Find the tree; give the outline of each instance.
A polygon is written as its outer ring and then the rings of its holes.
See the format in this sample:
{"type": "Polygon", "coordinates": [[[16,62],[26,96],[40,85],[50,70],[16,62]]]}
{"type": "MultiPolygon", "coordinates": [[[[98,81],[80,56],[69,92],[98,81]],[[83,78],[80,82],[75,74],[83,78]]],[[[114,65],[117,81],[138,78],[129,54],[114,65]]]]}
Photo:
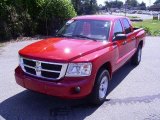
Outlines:
{"type": "Polygon", "coordinates": [[[110,3],[111,2],[105,1],[105,6],[107,10],[110,10],[111,6],[112,7],[110,3]]]}
{"type": "Polygon", "coordinates": [[[9,28],[7,27],[8,19],[8,9],[7,11],[8,7],[6,0],[1,0],[0,3],[0,40],[4,39],[8,39],[11,35],[10,34],[9,28]]]}
{"type": "Polygon", "coordinates": [[[95,14],[96,13],[98,9],[97,2],[96,0],[71,0],[72,3],[78,15],[87,14],[95,14]]]}
{"type": "Polygon", "coordinates": [[[123,6],[123,2],[121,1],[116,1],[118,0],[114,1],[111,1],[110,3],[112,8],[121,8],[123,6]]]}
{"type": "Polygon", "coordinates": [[[137,6],[139,6],[141,10],[146,10],[146,5],[142,0],[142,3],[137,6]]]}
{"type": "Polygon", "coordinates": [[[110,9],[111,8],[121,8],[123,6],[123,2],[121,1],[115,0],[117,1],[109,1],[111,2],[105,1],[105,4],[106,8],[110,9]]]}
{"type": "Polygon", "coordinates": [[[90,0],[90,9],[89,14],[93,14],[96,13],[97,9],[98,9],[97,2],[96,0],[90,0]]]}
{"type": "Polygon", "coordinates": [[[72,3],[74,8],[77,13],[78,14],[82,14],[80,13],[81,5],[81,0],[71,0],[72,3]]]}
{"type": "Polygon", "coordinates": [[[154,3],[154,5],[159,4],[160,4],[160,0],[156,0],[154,3]]]}
{"type": "Polygon", "coordinates": [[[58,29],[62,26],[65,21],[77,15],[76,14],[76,13],[73,7],[73,6],[69,0],[0,0],[0,40],[2,40],[17,37],[21,35],[28,36],[34,35],[37,34],[51,35],[58,29]]]}
{"type": "Polygon", "coordinates": [[[39,31],[43,34],[44,32],[44,28],[45,30],[47,35],[49,35],[54,34],[56,30],[60,28],[64,23],[66,21],[75,16],[76,16],[76,14],[72,4],[67,0],[45,0],[45,2],[42,6],[42,8],[43,8],[39,14],[38,21],[39,19],[38,27],[39,25],[39,31]]]}
{"type": "Polygon", "coordinates": [[[125,4],[126,4],[132,7],[137,7],[138,5],[138,4],[137,0],[127,0],[125,4]]]}

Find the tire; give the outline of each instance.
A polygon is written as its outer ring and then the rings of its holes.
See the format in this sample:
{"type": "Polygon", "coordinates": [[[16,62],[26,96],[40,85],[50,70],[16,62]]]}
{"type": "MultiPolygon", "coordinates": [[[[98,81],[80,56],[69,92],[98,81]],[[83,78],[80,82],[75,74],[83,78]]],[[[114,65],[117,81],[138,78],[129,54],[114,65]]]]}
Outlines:
{"type": "Polygon", "coordinates": [[[131,61],[132,65],[136,65],[135,66],[139,65],[139,64],[141,61],[142,50],[142,46],[140,44],[139,46],[131,61]]]}
{"type": "Polygon", "coordinates": [[[106,99],[108,87],[109,77],[110,79],[108,70],[102,69],[98,72],[95,82],[94,87],[92,91],[90,96],[89,97],[90,102],[89,100],[89,102],[93,105],[101,105],[106,99]]]}

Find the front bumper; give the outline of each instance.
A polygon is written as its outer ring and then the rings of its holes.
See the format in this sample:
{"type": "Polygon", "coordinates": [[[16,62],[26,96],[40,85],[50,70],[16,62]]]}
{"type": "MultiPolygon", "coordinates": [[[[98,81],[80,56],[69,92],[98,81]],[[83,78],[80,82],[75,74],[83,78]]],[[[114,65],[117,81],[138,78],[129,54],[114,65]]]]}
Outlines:
{"type": "Polygon", "coordinates": [[[67,77],[62,79],[58,81],[47,81],[44,79],[34,77],[26,74],[22,71],[20,67],[17,67],[15,70],[15,77],[17,84],[18,84],[23,87],[31,90],[46,94],[59,97],[72,99],[81,98],[82,98],[90,94],[92,90],[94,82],[93,76],[85,77],[77,77],[69,78],[67,77]],[[78,85],[81,89],[79,93],[75,92],[75,87],[78,87],[78,85]]]}

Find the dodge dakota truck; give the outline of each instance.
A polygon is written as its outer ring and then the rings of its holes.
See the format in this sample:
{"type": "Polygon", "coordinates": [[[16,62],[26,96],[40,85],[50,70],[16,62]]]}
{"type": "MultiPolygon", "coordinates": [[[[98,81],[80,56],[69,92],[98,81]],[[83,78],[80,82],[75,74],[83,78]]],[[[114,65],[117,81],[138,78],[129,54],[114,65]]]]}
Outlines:
{"type": "Polygon", "coordinates": [[[58,31],[56,36],[52,38],[48,38],[31,44],[19,51],[19,66],[15,70],[15,78],[17,83],[24,88],[46,94],[63,98],[72,99],[88,98],[91,100],[88,102],[95,104],[101,104],[105,101],[107,94],[108,84],[112,77],[113,73],[117,70],[129,60],[133,65],[137,65],[141,62],[141,57],[142,49],[144,45],[145,35],[145,31],[141,28],[133,28],[131,21],[126,17],[120,16],[98,15],[89,15],[87,16],[80,16],[73,18],[65,23],[64,27],[63,27],[58,31]]]}

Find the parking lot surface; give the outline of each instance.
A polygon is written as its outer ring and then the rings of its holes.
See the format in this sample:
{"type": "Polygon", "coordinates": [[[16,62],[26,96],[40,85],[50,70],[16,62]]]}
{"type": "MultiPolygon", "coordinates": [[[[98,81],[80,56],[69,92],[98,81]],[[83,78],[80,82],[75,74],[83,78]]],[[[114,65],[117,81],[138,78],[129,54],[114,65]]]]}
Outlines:
{"type": "MultiPolygon", "coordinates": [[[[153,15],[149,15],[141,14],[128,14],[127,12],[126,16],[130,16],[134,17],[132,16],[138,17],[138,19],[146,20],[153,19],[153,15]]],[[[122,13],[113,13],[113,15],[119,15],[124,16],[126,14],[122,13]]]]}
{"type": "Polygon", "coordinates": [[[31,43],[36,41],[28,41],[9,43],[3,46],[0,46],[0,120],[84,120],[82,119],[91,120],[160,120],[160,37],[147,37],[144,49],[143,48],[142,60],[139,66],[135,67],[132,66],[128,63],[115,73],[109,87],[109,93],[104,104],[98,107],[91,106],[87,105],[85,100],[67,100],[61,99],[54,97],[45,95],[27,90],[23,88],[16,84],[14,77],[14,70],[18,63],[18,50],[31,43]]]}

